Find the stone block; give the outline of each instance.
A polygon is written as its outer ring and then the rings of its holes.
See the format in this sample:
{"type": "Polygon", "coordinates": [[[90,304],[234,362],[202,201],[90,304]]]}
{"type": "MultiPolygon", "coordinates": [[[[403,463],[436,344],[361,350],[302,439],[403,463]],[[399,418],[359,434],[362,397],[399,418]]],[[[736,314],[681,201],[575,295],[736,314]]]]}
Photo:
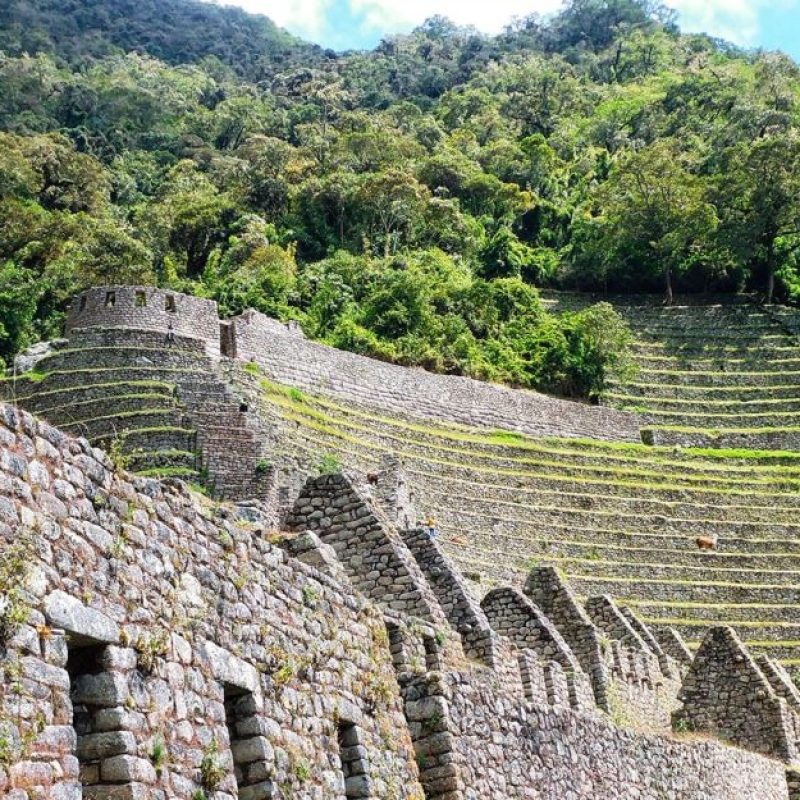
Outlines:
{"type": "Polygon", "coordinates": [[[238,794],[239,800],[269,800],[274,797],[275,786],[272,781],[267,781],[249,786],[240,787],[238,794]]]}
{"type": "Polygon", "coordinates": [[[129,695],[128,683],[124,675],[106,672],[95,674],[85,674],[78,677],[74,682],[71,694],[73,703],[91,706],[97,706],[105,708],[112,708],[124,705],[129,695]]]}
{"type": "Polygon", "coordinates": [[[250,692],[255,693],[259,687],[258,673],[253,666],[229,652],[208,641],[203,641],[197,647],[198,656],[207,663],[214,677],[219,681],[250,692]]]}
{"type": "Polygon", "coordinates": [[[136,751],[136,741],[134,735],[127,731],[115,731],[87,735],[79,737],[77,748],[77,756],[83,762],[105,759],[117,755],[125,754],[134,755],[136,751]]]}
{"type": "Polygon", "coordinates": [[[115,622],[104,614],[85,605],[75,598],[59,590],[55,590],[45,598],[45,614],[51,625],[55,627],[62,628],[73,638],[77,641],[85,641],[103,643],[116,643],[119,639],[119,628],[115,622]]]}
{"type": "Polygon", "coordinates": [[[274,757],[274,752],[269,740],[261,736],[258,736],[247,739],[234,741],[231,748],[235,764],[245,764],[257,761],[271,761],[274,757]]]}
{"type": "Polygon", "coordinates": [[[100,771],[101,781],[106,782],[118,783],[133,782],[152,784],[156,782],[157,777],[155,768],[150,761],[130,755],[122,754],[105,759],[101,762],[100,771]]]}

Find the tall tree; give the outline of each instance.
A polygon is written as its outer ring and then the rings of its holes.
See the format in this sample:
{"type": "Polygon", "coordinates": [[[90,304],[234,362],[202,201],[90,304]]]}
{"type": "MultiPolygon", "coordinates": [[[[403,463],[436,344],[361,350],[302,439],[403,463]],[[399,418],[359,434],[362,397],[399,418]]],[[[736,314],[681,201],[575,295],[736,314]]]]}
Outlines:
{"type": "Polygon", "coordinates": [[[667,303],[673,302],[673,279],[711,246],[712,236],[718,225],[716,210],[708,198],[708,188],[703,180],[690,170],[691,159],[679,151],[675,143],[664,139],[640,151],[624,154],[607,180],[595,194],[594,201],[601,214],[592,221],[599,235],[589,239],[595,257],[606,270],[624,270],[635,275],[638,271],[644,273],[643,277],[661,275],[667,303]]]}
{"type": "Polygon", "coordinates": [[[794,129],[759,138],[751,144],[743,143],[732,150],[728,155],[724,182],[719,188],[720,202],[725,204],[725,229],[731,248],[739,254],[742,260],[752,265],[753,272],[765,278],[765,301],[771,304],[775,291],[776,272],[779,266],[779,257],[786,258],[800,247],[800,134],[794,129]]]}

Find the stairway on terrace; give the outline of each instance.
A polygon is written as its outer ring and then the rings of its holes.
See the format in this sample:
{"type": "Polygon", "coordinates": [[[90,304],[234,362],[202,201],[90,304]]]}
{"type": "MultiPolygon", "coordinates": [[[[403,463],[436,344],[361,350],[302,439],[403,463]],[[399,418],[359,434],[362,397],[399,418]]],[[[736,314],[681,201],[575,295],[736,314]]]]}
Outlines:
{"type": "Polygon", "coordinates": [[[661,444],[684,444],[738,448],[800,449],[800,339],[791,332],[795,313],[789,309],[745,303],[664,306],[654,301],[637,305],[614,304],[629,323],[635,337],[634,354],[639,374],[626,382],[613,382],[604,396],[604,404],[643,414],[648,424],[643,434],[645,440],[661,444]]]}
{"type": "Polygon", "coordinates": [[[173,476],[205,484],[220,498],[240,499],[264,495],[267,476],[261,466],[261,436],[254,417],[246,412],[225,381],[218,375],[216,362],[205,353],[202,341],[177,335],[173,344],[166,344],[163,333],[116,328],[73,330],[66,344],[38,362],[33,373],[0,383],[3,396],[73,435],[86,437],[91,443],[111,451],[132,472],[157,477],[173,476]]]}
{"type": "MultiPolygon", "coordinates": [[[[709,626],[730,624],[753,651],[768,654],[790,667],[800,661],[800,453],[681,448],[567,439],[549,439],[435,423],[307,393],[261,380],[262,414],[294,461],[289,468],[313,471],[323,455],[334,454],[346,467],[376,471],[387,453],[402,460],[418,518],[434,513],[442,530],[442,544],[481,595],[499,583],[519,584],[533,565],[552,565],[563,571],[581,599],[608,593],[652,624],[673,626],[696,648],[709,626]],[[717,551],[699,552],[695,540],[699,535],[719,535],[717,551]]],[[[257,379],[242,375],[252,390],[257,379]]]]}

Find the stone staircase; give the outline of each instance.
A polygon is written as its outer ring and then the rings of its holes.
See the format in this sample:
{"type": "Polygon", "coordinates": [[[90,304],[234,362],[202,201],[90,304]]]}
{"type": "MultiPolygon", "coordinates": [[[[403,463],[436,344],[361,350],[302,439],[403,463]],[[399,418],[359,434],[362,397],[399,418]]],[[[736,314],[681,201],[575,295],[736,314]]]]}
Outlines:
{"type": "Polygon", "coordinates": [[[201,341],[177,336],[173,345],[167,345],[162,334],[155,332],[95,328],[73,332],[66,345],[39,361],[33,373],[1,383],[3,396],[75,435],[84,436],[92,443],[110,450],[128,468],[137,473],[158,477],[174,476],[206,485],[217,496],[224,499],[263,497],[268,489],[269,468],[262,456],[262,437],[257,418],[248,412],[218,372],[217,362],[205,354],[201,341]]]}

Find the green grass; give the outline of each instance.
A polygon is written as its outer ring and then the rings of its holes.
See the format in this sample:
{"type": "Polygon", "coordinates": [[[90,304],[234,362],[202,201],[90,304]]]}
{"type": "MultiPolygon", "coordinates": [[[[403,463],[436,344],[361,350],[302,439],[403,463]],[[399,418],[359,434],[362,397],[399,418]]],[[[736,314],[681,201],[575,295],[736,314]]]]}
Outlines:
{"type": "MultiPolygon", "coordinates": [[[[677,398],[620,394],[612,392],[604,394],[603,399],[613,399],[626,402],[634,401],[638,402],[645,401],[650,404],[656,404],[683,406],[690,405],[709,407],[716,406],[726,408],[732,406],[740,406],[749,407],[755,405],[779,405],[785,403],[800,403],[800,387],[798,387],[798,396],[791,398],[776,398],[749,400],[698,400],[683,398],[677,398]]],[[[646,407],[652,410],[652,405],[646,407]]],[[[695,416],[693,411],[688,412],[695,416]]]]}
{"type": "MultiPolygon", "coordinates": [[[[71,409],[77,409],[83,407],[95,405],[99,403],[104,405],[113,406],[115,402],[130,400],[139,400],[143,401],[147,400],[156,399],[163,403],[165,395],[150,393],[133,393],[135,394],[112,395],[105,397],[92,398],[85,400],[77,400],[71,403],[63,405],[46,407],[38,409],[35,413],[38,415],[44,415],[71,409]]],[[[133,412],[118,412],[113,416],[124,416],[127,414],[139,414],[151,412],[155,413],[157,409],[143,409],[133,412]]],[[[81,423],[85,421],[81,418],[77,418],[71,423],[61,423],[64,424],[81,423]]],[[[170,410],[175,410],[175,406],[170,410]]]]}
{"type": "MultiPolygon", "coordinates": [[[[176,426],[147,426],[140,428],[127,428],[119,433],[118,438],[123,441],[128,438],[134,435],[145,434],[154,434],[161,433],[185,436],[193,436],[197,432],[193,429],[183,428],[176,426]]],[[[89,439],[91,443],[107,441],[110,434],[104,434],[89,439]]]]}
{"type": "Polygon", "coordinates": [[[142,416],[161,415],[167,416],[176,412],[175,406],[168,408],[157,408],[133,411],[129,411],[95,417],[87,419],[82,419],[63,424],[63,427],[70,427],[77,424],[86,425],[107,420],[120,419],[129,419],[142,416]]]}
{"type": "MultiPolygon", "coordinates": [[[[683,480],[690,484],[694,482],[696,486],[683,486],[678,482],[664,482],[664,473],[630,467],[626,469],[602,466],[583,466],[582,472],[609,474],[611,478],[603,480],[582,474],[566,477],[555,472],[565,469],[563,462],[540,459],[521,458],[503,454],[503,461],[524,466],[553,468],[553,474],[498,466],[491,469],[475,464],[475,459],[496,460],[496,455],[439,444],[435,450],[452,455],[466,456],[472,460],[471,469],[485,473],[591,485],[601,485],[645,489],[652,491],[690,488],[694,491],[707,494],[776,496],[777,492],[760,492],[753,488],[754,479],[739,480],[726,476],[725,484],[740,484],[747,489],[708,486],[709,475],[684,476],[683,480]],[[663,479],[656,484],[643,480],[621,480],[625,476],[663,479]]],[[[351,432],[371,434],[371,429],[330,415],[304,403],[276,400],[287,412],[287,418],[334,437],[351,441],[366,448],[379,449],[374,443],[362,440],[351,432]],[[351,433],[345,433],[342,428],[348,429],[351,433]]],[[[431,443],[385,433],[380,437],[398,442],[397,453],[408,458],[420,458],[419,454],[407,449],[410,444],[430,451],[431,443]]],[[[800,479],[787,472],[776,472],[755,482],[773,487],[780,476],[781,484],[794,489],[800,486],[800,479]]],[[[372,420],[415,432],[422,426],[382,419],[372,414],[372,420]]],[[[451,435],[445,438],[452,440],[491,443],[491,438],[461,435],[455,437],[451,435]]],[[[460,468],[462,463],[426,456],[425,460],[460,468]]],[[[440,429],[428,435],[442,437],[440,429]]],[[[573,471],[580,472],[580,468],[572,467],[573,471]]],[[[678,462],[675,467],[686,467],[678,462]]]]}
{"type": "MultiPolygon", "coordinates": [[[[345,407],[327,398],[309,395],[298,390],[262,380],[261,385],[269,397],[286,397],[296,404],[292,408],[329,424],[340,424],[341,417],[334,417],[314,405],[333,411],[345,417],[354,417],[369,422],[377,422],[402,430],[423,434],[428,437],[486,446],[507,445],[516,449],[552,455],[589,456],[631,461],[666,464],[685,470],[688,461],[696,459],[719,461],[742,460],[750,462],[746,466],[726,465],[730,469],[752,473],[753,461],[765,460],[770,461],[782,460],[795,463],[800,470],[800,451],[699,448],[682,448],[680,460],[676,459],[674,445],[652,446],[636,443],[602,441],[577,438],[561,439],[553,437],[534,438],[518,432],[497,430],[487,432],[480,429],[457,425],[447,426],[437,423],[412,422],[370,411],[362,411],[354,406],[345,407]]],[[[766,465],[771,471],[775,465],[766,465]]]]}
{"type": "Polygon", "coordinates": [[[671,432],[706,435],[710,438],[718,438],[724,435],[741,434],[743,435],[800,433],[800,426],[762,427],[743,428],[739,427],[725,428],[716,428],[710,429],[699,427],[675,425],[660,425],[652,424],[647,426],[646,430],[667,431],[671,432]]]}
{"type": "Polygon", "coordinates": [[[92,389],[113,389],[122,386],[145,389],[162,389],[167,392],[171,392],[175,390],[177,384],[161,381],[139,381],[110,381],[93,384],[86,384],[76,387],[68,387],[41,391],[21,399],[27,400],[63,394],[67,394],[92,389]]]}
{"type": "Polygon", "coordinates": [[[176,477],[180,478],[187,477],[197,477],[198,471],[182,467],[157,467],[141,470],[135,470],[134,474],[144,477],[162,478],[171,477],[176,477]]]}

